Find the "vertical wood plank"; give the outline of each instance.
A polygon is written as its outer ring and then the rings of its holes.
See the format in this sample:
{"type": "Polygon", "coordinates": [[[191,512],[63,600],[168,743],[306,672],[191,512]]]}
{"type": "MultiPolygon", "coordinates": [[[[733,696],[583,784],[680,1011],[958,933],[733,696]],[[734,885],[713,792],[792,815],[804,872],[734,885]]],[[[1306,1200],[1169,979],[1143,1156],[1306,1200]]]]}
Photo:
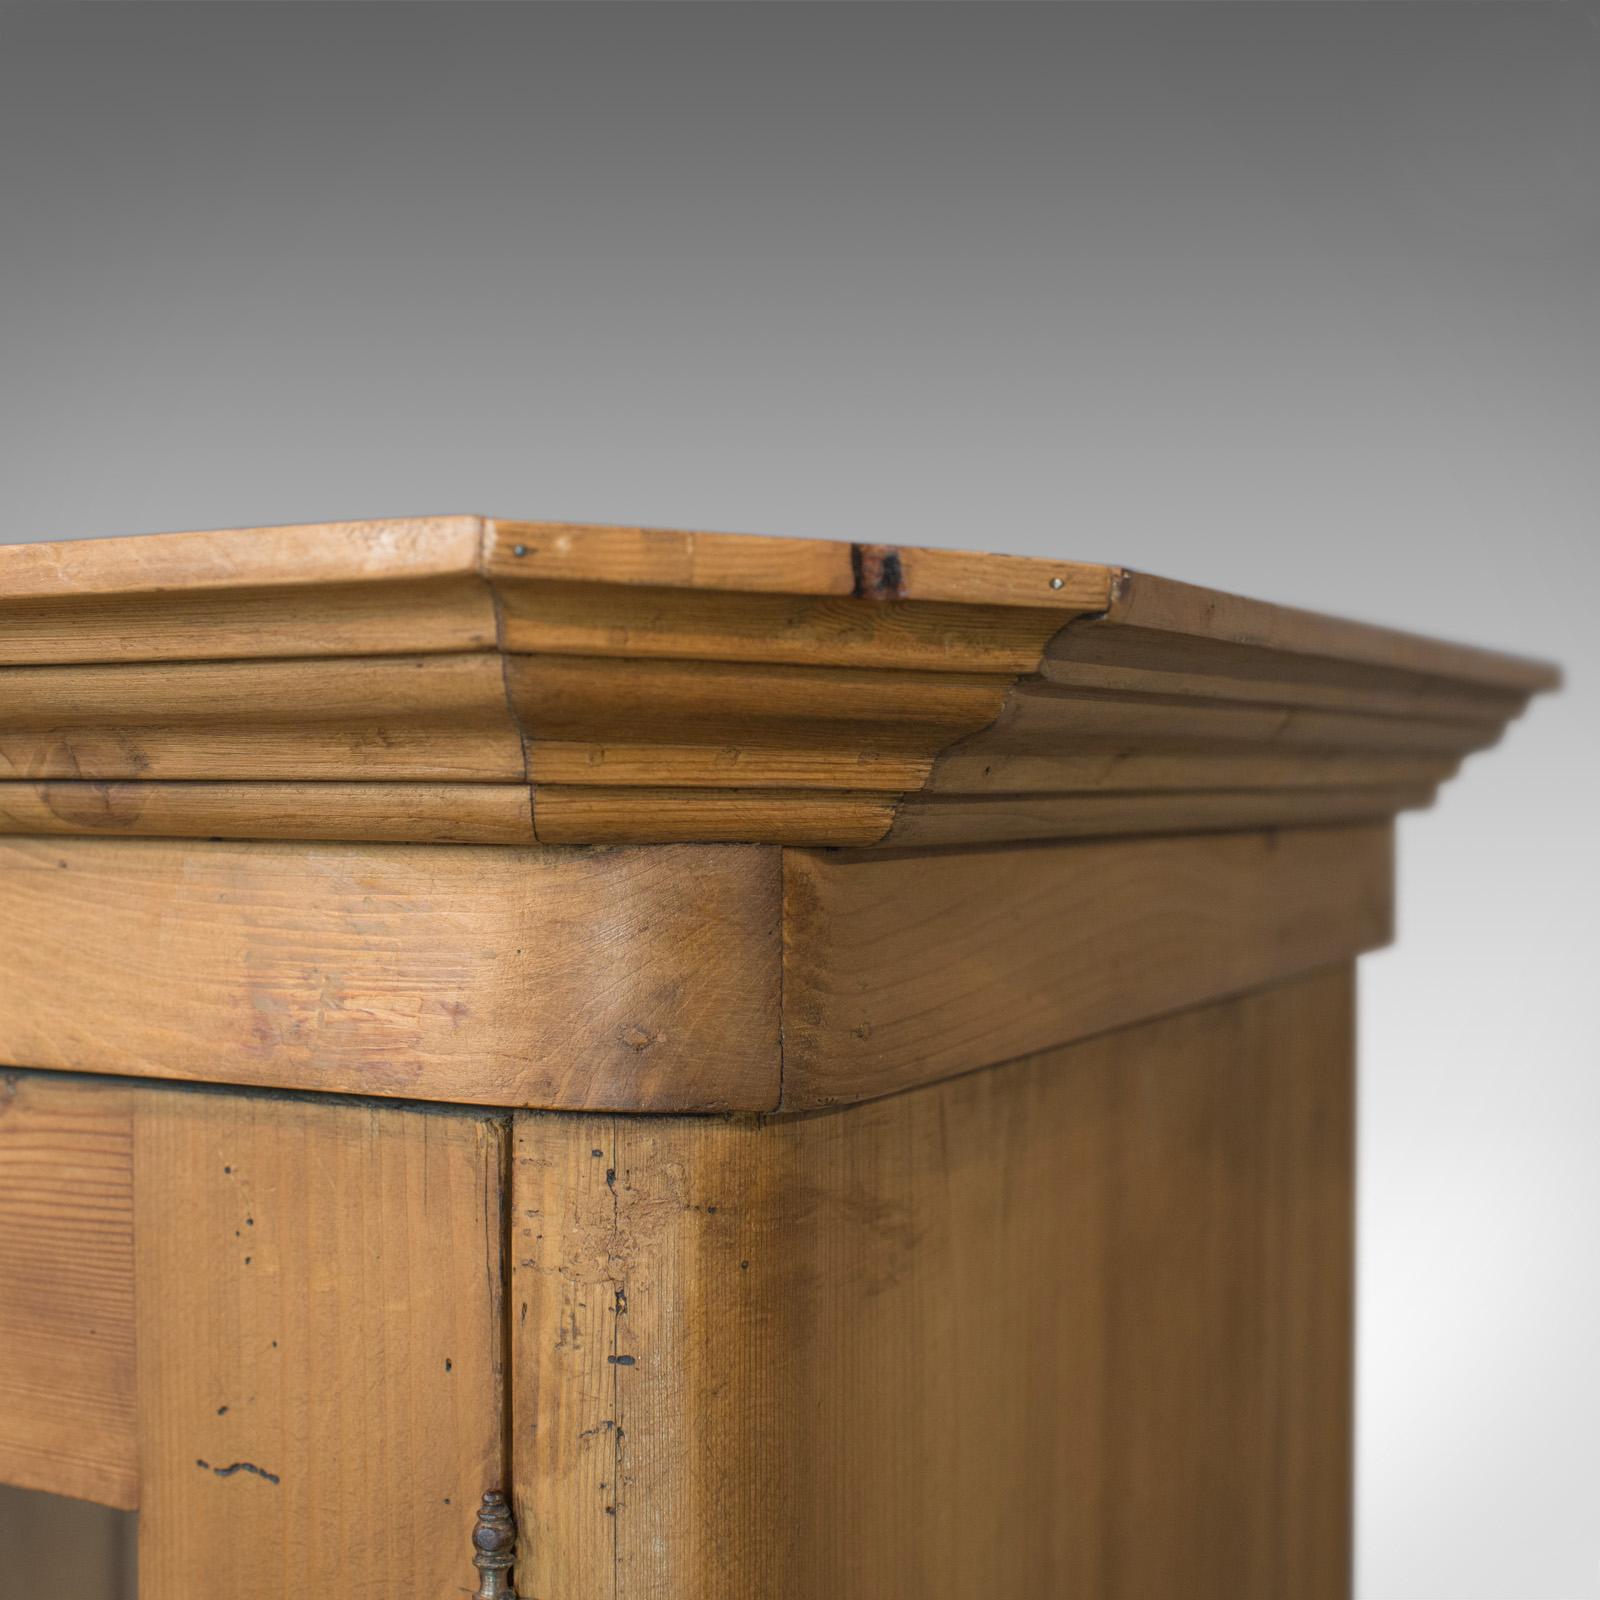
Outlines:
{"type": "Polygon", "coordinates": [[[0,1482],[131,1508],[139,1503],[134,1398],[134,1246],[132,1092],[123,1086],[41,1074],[0,1073],[0,1482]]]}
{"type": "Polygon", "coordinates": [[[145,1091],[136,1119],[139,1404],[143,1482],[140,1600],[306,1600],[306,1596],[453,1595],[471,1587],[470,1536],[478,1496],[504,1482],[502,1187],[506,1128],[483,1115],[192,1091],[145,1091]]]}
{"type": "Polygon", "coordinates": [[[611,1596],[619,1533],[616,1520],[618,1320],[635,1251],[625,1264],[616,1183],[616,1117],[548,1114],[519,1118],[513,1145],[512,1216],[512,1359],[519,1413],[513,1416],[515,1507],[521,1536],[517,1575],[521,1592],[582,1600],[611,1596]]]}

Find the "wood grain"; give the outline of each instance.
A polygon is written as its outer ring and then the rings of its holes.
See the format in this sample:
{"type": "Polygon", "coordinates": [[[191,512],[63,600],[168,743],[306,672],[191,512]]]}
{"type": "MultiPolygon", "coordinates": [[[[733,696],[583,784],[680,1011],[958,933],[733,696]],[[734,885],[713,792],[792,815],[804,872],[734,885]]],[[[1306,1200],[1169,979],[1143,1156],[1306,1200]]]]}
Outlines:
{"type": "Polygon", "coordinates": [[[1047,642],[1069,615],[1060,610],[778,594],[750,594],[698,589],[640,589],[612,583],[529,582],[502,587],[502,641],[510,653],[593,655],[890,670],[1016,673],[1033,671],[1047,642]]]}
{"type": "Polygon", "coordinates": [[[520,735],[505,696],[501,664],[492,654],[308,660],[0,669],[0,775],[29,780],[435,780],[445,782],[519,782],[525,774],[520,735]]]}
{"type": "Polygon", "coordinates": [[[537,782],[660,787],[819,788],[897,793],[922,785],[935,755],[956,739],[989,725],[999,713],[1012,678],[999,674],[810,668],[700,660],[685,661],[554,655],[507,657],[506,680],[513,708],[527,742],[529,775],[537,782]]]}
{"type": "Polygon", "coordinates": [[[91,596],[168,595],[184,592],[214,593],[425,580],[469,574],[477,569],[484,531],[481,517],[456,515],[273,526],[73,540],[49,540],[0,546],[0,591],[7,600],[53,600],[91,596]]]}
{"type": "Polygon", "coordinates": [[[655,845],[664,843],[709,841],[820,846],[873,845],[883,838],[895,814],[894,801],[878,794],[729,790],[616,789],[540,784],[532,791],[535,832],[542,843],[575,844],[601,839],[609,843],[655,845]]]}
{"type": "Polygon", "coordinates": [[[500,521],[493,525],[486,560],[487,571],[498,580],[618,583],[651,587],[1009,605],[1077,613],[1103,609],[1111,600],[1112,570],[1096,564],[870,544],[619,526],[500,521]]]}
{"type": "Polygon", "coordinates": [[[493,596],[476,570],[483,534],[481,518],[447,516],[0,546],[0,663],[129,662],[493,649],[495,638],[493,596]]]}
{"type": "Polygon", "coordinates": [[[784,1106],[797,1109],[887,1094],[1333,964],[1386,944],[1392,935],[1393,840],[1388,823],[1360,827],[1100,842],[914,856],[838,856],[794,851],[785,854],[784,1106]]]}
{"type": "Polygon", "coordinates": [[[777,1103],[781,892],[778,853],[765,847],[660,847],[646,850],[266,844],[80,839],[0,839],[0,921],[15,935],[0,944],[0,1064],[492,1104],[641,1109],[770,1109],[777,1103]]]}
{"type": "Polygon", "coordinates": [[[138,1455],[134,1403],[134,1217],[132,1101],[124,1087],[32,1074],[0,1073],[0,1482],[125,1508],[138,1505],[138,1455]]]}
{"type": "Polygon", "coordinates": [[[1374,665],[1388,671],[1459,680],[1510,693],[1530,694],[1556,688],[1561,673],[1547,663],[1229,594],[1152,575],[1118,569],[1105,615],[1107,630],[1125,629],[1171,641],[1209,641],[1316,660],[1374,665]]]}
{"type": "Polygon", "coordinates": [[[478,1496],[504,1483],[503,1124],[479,1115],[200,1092],[144,1090],[137,1111],[138,1377],[143,1494],[140,1528],[140,1600],[301,1600],[305,1595],[461,1594],[471,1576],[469,1539],[478,1496]]]}
{"type": "Polygon", "coordinates": [[[34,783],[302,784],[289,819],[282,794],[251,799],[232,788],[96,797],[12,794],[4,824],[24,832],[502,843],[519,800],[460,787],[499,783],[529,791],[534,841],[589,844],[716,842],[892,847],[1279,825],[1386,815],[1427,802],[1462,754],[1490,746],[1531,695],[1559,681],[1549,667],[1087,564],[882,545],[453,517],[0,548],[0,664],[0,727],[0,779],[34,783]],[[411,829],[380,799],[336,786],[377,782],[425,784],[411,829]]]}
{"type": "Polygon", "coordinates": [[[304,840],[412,843],[527,844],[533,843],[532,794],[527,787],[501,784],[278,782],[0,782],[0,835],[61,835],[179,839],[304,840]]]}
{"type": "Polygon", "coordinates": [[[1342,969],[843,1113],[770,1121],[519,1116],[514,1170],[513,1393],[523,1592],[575,1600],[743,1600],[754,1593],[776,1600],[1032,1600],[1344,1600],[1350,1584],[1351,984],[1342,969]]]}
{"type": "Polygon", "coordinates": [[[899,809],[891,830],[874,841],[904,848],[969,845],[976,838],[992,844],[1097,837],[1229,831],[1385,820],[1402,811],[1426,807],[1433,802],[1432,786],[1319,788],[1306,786],[1271,792],[1215,791],[1006,796],[935,796],[911,798],[899,809]]]}
{"type": "Polygon", "coordinates": [[[1389,939],[1392,842],[1384,824],[1274,833],[1115,840],[921,856],[771,851],[770,847],[672,846],[611,850],[0,840],[0,914],[28,935],[0,948],[0,1060],[26,1066],[554,1109],[757,1111],[827,1104],[896,1091],[1342,960],[1389,939]]]}

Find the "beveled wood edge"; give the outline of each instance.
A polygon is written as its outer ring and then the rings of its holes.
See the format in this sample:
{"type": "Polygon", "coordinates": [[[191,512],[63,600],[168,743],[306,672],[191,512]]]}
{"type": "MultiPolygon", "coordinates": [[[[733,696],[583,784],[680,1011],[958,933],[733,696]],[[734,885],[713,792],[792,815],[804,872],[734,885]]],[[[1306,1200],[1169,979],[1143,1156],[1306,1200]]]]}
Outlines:
{"type": "Polygon", "coordinates": [[[1472,680],[1529,694],[1558,687],[1561,673],[1553,664],[1245,597],[1106,564],[866,542],[447,514],[0,544],[0,603],[225,590],[391,582],[467,575],[518,582],[551,581],[1007,606],[1104,613],[1107,622],[1472,680]]]}
{"type": "Polygon", "coordinates": [[[1036,607],[1075,612],[1103,607],[1109,601],[1114,569],[1099,564],[862,542],[584,523],[499,519],[473,514],[438,515],[0,544],[0,602],[392,582],[467,575],[510,582],[549,581],[755,593],[1036,607]]]}
{"type": "Polygon", "coordinates": [[[1556,690],[1562,683],[1561,669],[1552,663],[1214,590],[1181,581],[1120,568],[1114,572],[1111,599],[1102,619],[1109,625],[1191,636],[1311,657],[1363,663],[1386,669],[1463,680],[1523,695],[1556,690]]]}
{"type": "Polygon", "coordinates": [[[110,597],[385,582],[482,573],[486,520],[477,515],[450,515],[267,526],[0,544],[0,604],[24,600],[76,600],[87,596],[110,597]]]}
{"type": "MultiPolygon", "coordinates": [[[[1531,695],[1560,682],[1553,667],[1098,566],[905,547],[457,516],[0,547],[0,658],[8,608],[131,604],[126,628],[98,613],[43,641],[51,663],[0,668],[16,695],[57,675],[65,709],[36,735],[0,730],[14,777],[0,784],[0,831],[47,834],[491,843],[762,843],[863,848],[1271,826],[1385,815],[1426,803],[1454,757],[1490,744],[1531,695]],[[154,764],[141,747],[155,732],[136,723],[152,672],[171,682],[226,666],[241,683],[279,667],[343,672],[416,653],[417,666],[497,652],[504,669],[478,710],[521,756],[425,754],[440,725],[419,675],[414,710],[390,703],[376,766],[367,723],[349,711],[348,749],[295,769],[294,728],[240,723],[221,762],[183,706],[167,712],[154,764]],[[271,625],[292,591],[326,591],[328,614],[277,639],[271,625]],[[1397,775],[1384,765],[1410,747],[1447,768],[1397,775]],[[387,589],[410,596],[389,623],[362,598],[387,589]],[[1118,658],[1110,670],[1076,658],[1114,639],[1118,658]],[[138,661],[137,636],[146,624],[165,665],[138,661]],[[414,585],[445,580],[477,587],[422,594],[414,585]],[[127,705],[106,710],[113,684],[127,683],[127,705]],[[1198,674],[1183,652],[1211,651],[1198,674]]],[[[341,725],[316,722],[337,743],[341,725]]]]}

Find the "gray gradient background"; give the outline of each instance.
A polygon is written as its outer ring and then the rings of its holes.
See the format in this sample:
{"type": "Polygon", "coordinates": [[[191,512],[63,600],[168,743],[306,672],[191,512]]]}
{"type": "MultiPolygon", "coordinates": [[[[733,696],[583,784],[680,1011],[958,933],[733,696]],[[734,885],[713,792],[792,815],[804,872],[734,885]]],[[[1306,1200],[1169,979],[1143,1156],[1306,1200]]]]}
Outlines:
{"type": "Polygon", "coordinates": [[[35,4],[0,9],[0,540],[452,510],[907,541],[1113,560],[1268,597],[1564,659],[1572,682],[1402,831],[1402,947],[1364,964],[1359,1559],[1362,1600],[1557,1600],[1600,1595],[1600,1080],[1595,1071],[1597,420],[1600,377],[1600,14],[1578,4],[971,5],[35,4]]]}

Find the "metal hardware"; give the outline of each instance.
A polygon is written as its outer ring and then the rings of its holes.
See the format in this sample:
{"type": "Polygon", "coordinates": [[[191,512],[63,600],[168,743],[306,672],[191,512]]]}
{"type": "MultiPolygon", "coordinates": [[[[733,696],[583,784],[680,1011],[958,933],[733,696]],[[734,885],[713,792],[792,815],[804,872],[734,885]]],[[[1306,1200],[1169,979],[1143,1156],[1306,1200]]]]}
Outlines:
{"type": "Polygon", "coordinates": [[[480,1573],[480,1585],[473,1600],[517,1600],[511,1571],[515,1562],[516,1527],[504,1493],[487,1492],[483,1496],[472,1537],[474,1549],[473,1561],[480,1573]]]}

